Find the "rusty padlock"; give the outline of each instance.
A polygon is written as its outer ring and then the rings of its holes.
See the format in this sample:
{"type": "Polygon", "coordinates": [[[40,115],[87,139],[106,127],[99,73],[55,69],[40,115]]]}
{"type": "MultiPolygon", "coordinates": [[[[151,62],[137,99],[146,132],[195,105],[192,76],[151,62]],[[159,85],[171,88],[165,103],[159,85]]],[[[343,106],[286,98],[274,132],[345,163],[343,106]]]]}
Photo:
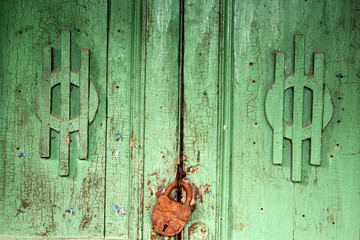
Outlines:
{"type": "Polygon", "coordinates": [[[164,195],[160,196],[154,208],[152,215],[152,223],[154,228],[161,234],[167,236],[173,236],[181,232],[185,226],[191,213],[191,208],[190,204],[193,196],[192,189],[190,185],[184,182],[179,183],[186,191],[186,200],[185,205],[170,199],[169,196],[173,189],[176,187],[177,183],[173,182],[167,189],[164,195]]]}

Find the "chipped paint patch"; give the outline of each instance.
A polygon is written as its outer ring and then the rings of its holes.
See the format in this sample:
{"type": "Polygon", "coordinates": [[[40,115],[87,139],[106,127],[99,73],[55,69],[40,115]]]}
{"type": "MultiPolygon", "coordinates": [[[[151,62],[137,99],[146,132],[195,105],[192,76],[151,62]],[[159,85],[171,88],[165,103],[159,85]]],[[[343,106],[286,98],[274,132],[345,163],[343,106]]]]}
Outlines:
{"type": "Polygon", "coordinates": [[[119,134],[118,133],[116,140],[117,141],[119,141],[120,140],[122,136],[119,134]]]}
{"type": "Polygon", "coordinates": [[[20,209],[18,209],[17,212],[16,216],[17,216],[21,213],[25,213],[26,212],[20,209]]]}
{"type": "Polygon", "coordinates": [[[66,138],[66,143],[69,144],[70,144],[71,140],[70,139],[70,134],[68,134],[66,138]]]}
{"type": "Polygon", "coordinates": [[[117,205],[113,205],[112,208],[112,209],[115,213],[117,215],[122,216],[122,217],[126,215],[126,212],[124,207],[118,207],[117,205]]]}
{"type": "Polygon", "coordinates": [[[75,208],[70,208],[64,211],[68,213],[70,214],[73,215],[75,214],[75,208]]]}
{"type": "Polygon", "coordinates": [[[134,147],[134,143],[133,138],[130,138],[129,145],[130,148],[133,148],[134,147]]]}
{"type": "Polygon", "coordinates": [[[158,186],[157,191],[155,194],[156,196],[156,198],[158,198],[165,193],[165,189],[166,190],[164,186],[160,185],[162,186],[158,186]]]}
{"type": "MultiPolygon", "coordinates": [[[[214,193],[211,191],[210,190],[211,185],[207,184],[202,184],[198,187],[193,183],[191,183],[192,186],[194,190],[194,195],[195,199],[200,201],[200,203],[203,203],[203,197],[207,195],[207,194],[212,197],[214,197],[214,193]]],[[[190,180],[187,181],[190,183],[190,180]]]]}
{"type": "Polygon", "coordinates": [[[23,153],[23,152],[19,154],[18,157],[25,157],[26,155],[26,153],[23,153]]]}
{"type": "Polygon", "coordinates": [[[28,203],[25,201],[23,201],[20,208],[17,210],[16,216],[17,216],[21,213],[25,213],[25,211],[23,211],[29,207],[29,203],[28,203]]]}
{"type": "Polygon", "coordinates": [[[212,186],[208,184],[204,184],[206,185],[200,185],[200,187],[199,187],[201,190],[205,195],[208,194],[213,195],[211,194],[213,193],[210,194],[210,190],[208,189],[212,186]]]}
{"type": "Polygon", "coordinates": [[[84,216],[82,219],[80,226],[81,229],[87,229],[89,226],[93,218],[93,217],[84,216]]]}
{"type": "Polygon", "coordinates": [[[243,231],[243,229],[245,225],[242,223],[240,223],[240,231],[243,231]]]}

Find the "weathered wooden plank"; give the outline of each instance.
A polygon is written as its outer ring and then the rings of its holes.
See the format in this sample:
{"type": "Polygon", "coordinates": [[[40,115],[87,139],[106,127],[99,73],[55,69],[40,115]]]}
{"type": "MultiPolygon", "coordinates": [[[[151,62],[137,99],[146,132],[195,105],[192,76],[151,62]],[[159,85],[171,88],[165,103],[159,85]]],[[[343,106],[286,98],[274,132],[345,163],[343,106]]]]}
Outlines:
{"type": "Polygon", "coordinates": [[[79,83],[80,87],[80,96],[79,101],[80,99],[79,126],[79,144],[78,157],[81,159],[87,159],[88,155],[88,136],[89,114],[89,59],[89,49],[81,49],[80,74],[80,79],[79,83]]]}
{"type": "Polygon", "coordinates": [[[234,34],[234,20],[235,22],[234,14],[235,10],[234,9],[235,1],[231,0],[227,0],[221,6],[221,34],[220,42],[221,56],[219,70],[219,116],[218,133],[220,141],[219,145],[220,149],[218,157],[219,158],[217,175],[219,178],[217,188],[217,193],[216,207],[218,212],[215,238],[224,239],[230,239],[231,235],[231,214],[228,209],[230,208],[231,204],[231,181],[230,176],[231,176],[233,137],[234,130],[233,113],[233,102],[234,80],[233,76],[234,68],[234,44],[233,40],[234,34]]]}
{"type": "MultiPolygon", "coordinates": [[[[234,7],[234,16],[235,20],[234,31],[234,68],[233,145],[231,172],[231,224],[231,239],[292,239],[293,227],[293,185],[289,179],[290,169],[287,147],[283,153],[284,159],[282,165],[274,165],[272,151],[274,142],[273,131],[266,118],[264,108],[266,93],[274,80],[274,76],[284,78],[284,64],[285,62],[285,73],[289,69],[288,60],[292,58],[287,56],[284,63],[278,63],[274,69],[275,62],[280,60],[277,55],[273,54],[274,50],[292,52],[293,46],[290,41],[286,42],[284,38],[288,36],[290,40],[294,36],[283,31],[282,22],[284,18],[289,13],[277,7],[280,2],[265,2],[258,1],[244,2],[236,1],[234,7]]],[[[280,110],[284,103],[280,103],[271,110],[272,115],[281,114],[280,110]]],[[[285,148],[289,141],[284,141],[285,148]]]]}
{"type": "Polygon", "coordinates": [[[52,68],[51,70],[52,48],[50,47],[44,47],[42,66],[43,82],[39,87],[39,91],[41,94],[38,99],[34,99],[39,102],[39,108],[37,111],[39,112],[41,123],[40,148],[40,157],[50,157],[50,134],[49,121],[49,117],[51,110],[51,79],[50,79],[52,68]]]}
{"type": "Polygon", "coordinates": [[[217,197],[221,195],[217,193],[218,143],[218,86],[218,63],[219,59],[218,54],[219,50],[218,46],[219,40],[219,11],[220,3],[216,0],[200,2],[195,0],[185,1],[184,32],[184,95],[184,133],[183,137],[184,147],[184,160],[187,177],[190,182],[196,189],[196,207],[190,218],[184,231],[184,239],[197,239],[201,236],[211,236],[215,237],[216,201],[217,197]],[[204,228],[205,233],[199,231],[204,228]]]}
{"type": "Polygon", "coordinates": [[[61,69],[60,74],[56,75],[60,78],[60,91],[61,89],[60,98],[60,107],[61,113],[60,120],[61,118],[60,129],[60,140],[59,153],[60,151],[59,160],[59,176],[66,176],[69,174],[70,138],[69,126],[70,110],[70,46],[71,42],[70,37],[70,31],[61,31],[61,49],[60,47],[61,54],[61,69]]]}
{"type": "MultiPolygon", "coordinates": [[[[48,237],[81,237],[86,238],[103,237],[104,219],[105,126],[106,71],[106,20],[107,3],[103,1],[79,1],[75,8],[73,2],[51,0],[47,1],[0,1],[1,31],[1,105],[8,108],[1,108],[2,117],[0,139],[3,147],[1,157],[0,204],[0,235],[35,238],[48,237]],[[60,32],[64,29],[71,29],[72,33],[71,61],[67,67],[78,73],[79,69],[81,47],[90,48],[92,53],[90,60],[90,77],[99,91],[100,99],[100,106],[94,121],[89,129],[89,158],[85,161],[78,161],[78,140],[77,133],[70,134],[70,169],[68,177],[59,177],[59,147],[58,134],[51,130],[51,156],[47,159],[42,159],[39,151],[41,124],[35,113],[34,97],[37,85],[42,81],[43,55],[43,48],[50,44],[53,48],[53,60],[54,70],[61,70],[61,53],[60,32]]],[[[77,109],[79,104],[78,97],[69,91],[68,96],[73,96],[71,109],[77,109]]],[[[61,96],[55,94],[52,109],[59,109],[61,96]]],[[[66,135],[62,140],[66,141],[66,135]]]]}
{"type": "Polygon", "coordinates": [[[303,35],[297,35],[296,34],[294,43],[295,47],[295,50],[294,55],[295,53],[294,68],[294,75],[300,77],[302,77],[305,73],[305,58],[304,54],[305,48],[305,36],[303,35]]]}
{"type": "Polygon", "coordinates": [[[321,155],[322,138],[323,124],[322,117],[323,119],[324,94],[324,84],[323,80],[324,66],[324,54],[320,53],[314,53],[314,66],[313,83],[312,94],[313,92],[312,101],[313,99],[312,106],[312,119],[311,123],[312,129],[311,142],[311,146],[310,163],[314,165],[320,165],[321,155]]]}
{"type": "MultiPolygon", "coordinates": [[[[41,2],[11,1],[0,1],[0,90],[1,115],[0,122],[0,216],[0,235],[35,238],[44,236],[55,237],[104,238],[104,205],[105,207],[106,237],[131,239],[157,237],[151,230],[151,215],[156,193],[161,193],[173,179],[178,155],[179,118],[178,78],[179,3],[166,1],[145,1],[142,14],[140,2],[123,1],[92,1],[67,2],[54,0],[41,2]],[[65,28],[72,28],[71,70],[79,71],[80,47],[90,47],[90,77],[100,92],[100,108],[93,124],[89,129],[89,158],[85,161],[78,161],[79,150],[77,133],[70,134],[69,177],[59,177],[59,144],[65,137],[52,131],[41,140],[40,129],[48,129],[48,123],[42,124],[35,115],[34,97],[36,87],[44,75],[42,68],[52,68],[42,62],[44,46],[53,45],[54,70],[61,70],[61,47],[58,34],[65,28]],[[39,146],[40,141],[48,141],[51,136],[51,152],[47,151],[49,145],[39,146]],[[106,85],[106,51],[109,57],[108,81],[106,85]],[[106,205],[104,198],[105,167],[107,168],[106,205]],[[145,34],[141,33],[139,18],[144,25],[145,34]],[[109,26],[106,25],[108,8],[110,13],[109,26]],[[139,191],[144,176],[144,191],[139,191]],[[106,148],[108,163],[104,164],[106,148]],[[141,165],[145,155],[144,171],[141,165]],[[106,102],[110,109],[106,115],[106,102]],[[108,51],[106,43],[108,26],[108,51]],[[147,43],[141,45],[140,37],[147,43]]],[[[204,167],[187,174],[192,182],[207,180],[214,183],[212,154],[219,154],[217,180],[224,179],[215,190],[217,205],[212,210],[210,194],[191,216],[206,224],[191,225],[190,230],[200,230],[197,235],[189,233],[189,238],[201,237],[204,232],[214,238],[212,214],[219,210],[218,227],[218,235],[230,239],[359,239],[359,168],[360,131],[358,127],[360,112],[359,65],[359,1],[284,1],[260,2],[221,1],[221,6],[229,9],[221,27],[228,36],[219,48],[222,58],[220,68],[219,101],[220,113],[224,110],[225,116],[220,122],[219,134],[214,138],[215,130],[203,124],[212,125],[217,117],[210,114],[216,104],[215,86],[209,84],[216,82],[217,36],[205,34],[216,31],[216,1],[204,3],[188,0],[185,18],[185,89],[184,150],[188,167],[198,164],[204,167]],[[309,92],[299,97],[303,89],[297,88],[295,108],[304,108],[301,115],[296,109],[292,112],[297,119],[297,163],[302,165],[300,183],[292,183],[289,178],[291,155],[289,140],[284,140],[283,166],[273,166],[271,149],[275,141],[264,114],[264,100],[266,91],[274,80],[274,59],[271,54],[274,49],[284,51],[286,55],[285,65],[287,77],[294,67],[296,77],[312,72],[312,51],[323,51],[326,55],[325,68],[321,67],[322,56],[315,54],[313,84],[318,84],[313,92],[312,124],[311,156],[308,140],[303,143],[304,132],[300,131],[311,113],[306,109],[311,101],[309,92]],[[293,63],[293,44],[289,40],[299,33],[307,35],[307,45],[301,61],[293,63]],[[326,108],[322,111],[318,99],[322,98],[321,85],[317,78],[322,70],[328,90],[324,89],[324,102],[332,97],[334,104],[334,116],[325,130],[321,132],[332,116],[332,108],[326,108]],[[229,31],[229,18],[234,13],[234,32],[229,31]],[[230,85],[233,78],[233,106],[229,101],[230,85]],[[213,148],[216,142],[223,144],[220,152],[213,148]],[[192,134],[196,131],[196,140],[192,147],[192,134]],[[226,119],[234,119],[232,125],[226,119]]],[[[68,92],[60,88],[53,89],[53,96],[43,91],[43,106],[46,113],[50,107],[61,115],[59,100],[66,94],[72,97],[69,103],[70,113],[79,111],[72,103],[85,100],[70,88],[68,92]],[[53,101],[52,106],[46,101],[48,95],[53,101]]],[[[199,191],[204,192],[216,186],[211,183],[211,188],[199,185],[199,191]]],[[[273,113],[281,114],[280,106],[273,109],[273,113]]],[[[96,90],[90,86],[90,96],[96,90]]],[[[284,102],[285,109],[290,106],[289,102],[284,102]]],[[[297,79],[289,76],[288,81],[297,79]]],[[[280,155],[280,143],[277,150],[280,155]]]]}
{"type": "Polygon", "coordinates": [[[110,81],[108,99],[108,139],[107,185],[106,222],[106,237],[118,237],[126,239],[140,239],[142,232],[142,200],[143,159],[144,103],[144,60],[145,54],[143,37],[145,33],[142,27],[143,19],[143,6],[142,1],[112,1],[109,38],[109,67],[108,71],[110,81]],[[125,214],[120,213],[120,208],[124,208],[125,214]]]}
{"type": "Polygon", "coordinates": [[[146,43],[145,76],[146,83],[145,96],[145,105],[144,170],[143,209],[143,239],[161,238],[152,227],[151,217],[152,211],[158,195],[164,192],[168,185],[175,180],[176,165],[178,162],[179,152],[178,125],[179,81],[179,33],[180,5],[179,1],[165,1],[146,1],[146,14],[147,18],[145,39],[146,43]]]}
{"type": "Polygon", "coordinates": [[[275,95],[277,96],[274,100],[273,104],[279,107],[275,108],[272,108],[273,125],[273,164],[283,164],[283,151],[284,129],[284,117],[283,119],[284,113],[284,83],[285,79],[284,74],[285,74],[284,67],[285,58],[284,53],[277,52],[275,55],[275,82],[273,86],[273,91],[275,91],[275,95]]]}
{"type": "Polygon", "coordinates": [[[294,74],[295,80],[293,90],[294,97],[293,104],[293,111],[292,134],[292,149],[291,172],[291,177],[292,181],[297,182],[301,182],[301,164],[302,160],[303,128],[303,112],[304,90],[304,83],[303,81],[305,72],[304,74],[305,65],[304,67],[305,36],[301,35],[297,35],[295,38],[295,57],[294,74]]]}
{"type": "Polygon", "coordinates": [[[136,91],[131,86],[131,82],[136,80],[132,78],[133,65],[131,65],[132,57],[133,26],[134,22],[133,16],[134,12],[135,2],[129,1],[111,1],[109,8],[110,12],[108,42],[108,60],[107,111],[107,150],[106,154],[107,158],[106,169],[106,192],[105,219],[106,223],[105,236],[110,238],[131,239],[129,231],[131,225],[138,225],[134,220],[130,221],[135,213],[130,212],[130,202],[131,192],[134,191],[135,186],[130,186],[130,175],[131,149],[134,145],[133,140],[133,135],[131,131],[131,117],[132,113],[131,106],[131,91],[136,91]]]}
{"type": "Polygon", "coordinates": [[[131,127],[132,139],[135,144],[131,147],[130,178],[130,186],[132,191],[130,193],[130,211],[131,215],[129,217],[129,237],[133,239],[141,239],[143,231],[143,195],[144,183],[143,179],[144,173],[144,153],[145,111],[145,42],[144,37],[146,34],[146,8],[145,1],[140,0],[135,1],[133,17],[132,38],[132,46],[131,65],[132,69],[131,74],[131,111],[131,127]]]}
{"type": "MultiPolygon", "coordinates": [[[[328,126],[324,130],[322,134],[321,165],[317,167],[309,167],[308,157],[302,162],[308,166],[303,169],[303,184],[295,185],[296,191],[294,208],[298,211],[294,216],[295,223],[294,228],[294,238],[299,239],[303,238],[312,239],[359,239],[359,207],[360,196],[355,194],[354,189],[359,189],[360,183],[358,179],[360,164],[358,154],[352,155],[359,150],[359,130],[356,126],[359,121],[359,107],[352,104],[352,102],[359,102],[359,79],[357,75],[359,71],[359,59],[358,55],[359,41],[358,26],[356,29],[356,13],[360,6],[358,1],[349,1],[345,2],[314,2],[308,7],[325,10],[320,16],[311,14],[306,12],[307,21],[318,23],[317,28],[308,29],[311,38],[307,42],[307,48],[325,53],[324,72],[324,84],[329,88],[334,106],[334,115],[328,126]],[[326,26],[319,23],[329,16],[332,16],[330,21],[327,21],[326,26]],[[340,73],[347,76],[339,80],[336,76],[340,73]],[[347,35],[346,40],[343,35],[347,35]]],[[[324,125],[328,122],[325,118],[331,110],[324,108],[324,125]]],[[[306,29],[306,23],[302,23],[302,28],[306,29]]],[[[314,78],[316,78],[316,69],[314,70],[314,78]]],[[[314,64],[315,68],[317,63],[315,58],[314,64]]],[[[308,56],[309,62],[312,56],[308,56]]]]}
{"type": "MultiPolygon", "coordinates": [[[[232,187],[232,199],[237,199],[237,204],[233,201],[232,213],[233,239],[317,239],[358,238],[358,229],[359,215],[349,210],[358,211],[359,196],[351,192],[352,186],[359,189],[359,182],[355,176],[359,170],[359,163],[356,156],[351,154],[357,152],[359,134],[354,124],[359,115],[359,108],[351,105],[350,101],[358,101],[358,79],[355,75],[358,71],[356,62],[358,58],[354,57],[356,45],[355,13],[359,6],[354,1],[330,3],[323,1],[314,2],[306,1],[292,2],[278,1],[265,4],[259,1],[240,5],[235,10],[239,25],[235,29],[235,67],[235,78],[240,85],[235,84],[234,101],[234,119],[245,119],[241,127],[235,125],[234,152],[232,187]],[[272,81],[274,63],[270,53],[274,50],[280,50],[286,53],[286,73],[290,74],[293,69],[293,44],[285,41],[300,33],[307,35],[304,71],[311,74],[312,51],[321,51],[325,53],[324,82],[327,86],[334,101],[334,118],[322,134],[321,165],[316,167],[310,165],[309,145],[305,142],[302,151],[302,183],[291,183],[288,177],[290,172],[290,161],[289,140],[284,141],[284,159],[282,167],[271,166],[271,148],[272,142],[268,127],[263,125],[262,107],[256,108],[257,126],[250,119],[250,115],[245,106],[250,100],[250,85],[244,80],[255,80],[254,84],[259,83],[261,92],[265,92],[272,81]],[[335,76],[339,74],[350,76],[339,79],[335,76]],[[345,129],[349,126],[355,131],[351,133],[345,129]],[[336,31],[340,25],[342,31],[336,31]],[[347,54],[350,48],[353,54],[347,54]],[[254,138],[259,140],[252,144],[254,138]],[[250,68],[249,61],[254,63],[250,68]],[[352,37],[344,39],[344,35],[352,37]],[[251,74],[249,69],[254,70],[251,74]]],[[[263,97],[259,94],[257,100],[261,103],[263,97]]],[[[330,109],[323,114],[328,116],[330,109]]]]}

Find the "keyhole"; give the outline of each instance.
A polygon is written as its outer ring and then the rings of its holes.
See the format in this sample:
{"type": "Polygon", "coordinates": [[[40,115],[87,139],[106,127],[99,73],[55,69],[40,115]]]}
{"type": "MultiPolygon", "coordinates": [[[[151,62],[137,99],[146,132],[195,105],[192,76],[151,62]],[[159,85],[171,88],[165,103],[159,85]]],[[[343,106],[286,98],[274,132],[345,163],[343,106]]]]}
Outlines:
{"type": "Polygon", "coordinates": [[[166,223],[164,226],[163,232],[165,232],[165,231],[168,226],[166,223]]]}

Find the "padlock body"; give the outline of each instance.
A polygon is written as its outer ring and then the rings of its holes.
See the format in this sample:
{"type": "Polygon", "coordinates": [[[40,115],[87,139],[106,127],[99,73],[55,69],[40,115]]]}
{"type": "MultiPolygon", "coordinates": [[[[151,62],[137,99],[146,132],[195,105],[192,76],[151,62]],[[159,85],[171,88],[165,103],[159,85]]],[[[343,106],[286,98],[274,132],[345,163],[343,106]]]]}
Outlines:
{"type": "Polygon", "coordinates": [[[154,208],[152,216],[152,222],[155,229],[161,234],[167,236],[173,236],[181,232],[181,231],[185,226],[188,219],[191,213],[191,207],[172,200],[167,196],[160,196],[154,208]]]}

